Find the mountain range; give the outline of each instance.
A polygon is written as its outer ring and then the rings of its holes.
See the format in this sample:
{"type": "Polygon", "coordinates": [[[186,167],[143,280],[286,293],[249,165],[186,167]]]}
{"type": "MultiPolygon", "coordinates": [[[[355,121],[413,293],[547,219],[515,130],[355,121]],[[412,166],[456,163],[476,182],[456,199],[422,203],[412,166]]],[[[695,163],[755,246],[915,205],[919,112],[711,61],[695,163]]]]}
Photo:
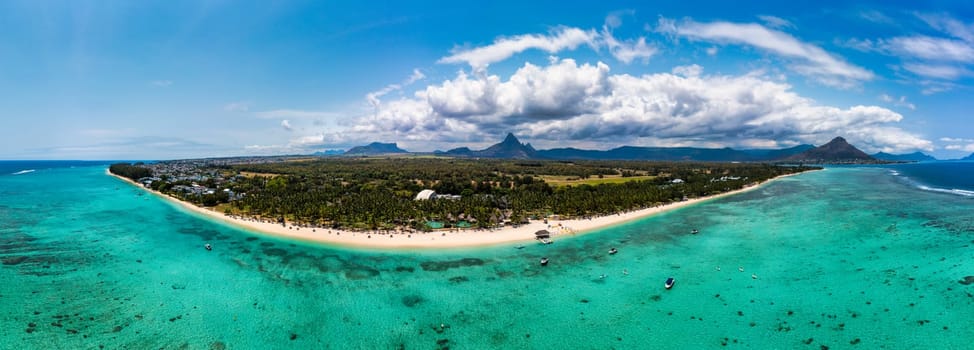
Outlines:
{"type": "Polygon", "coordinates": [[[345,152],[344,155],[368,155],[391,154],[409,153],[409,152],[398,147],[397,143],[386,143],[374,142],[367,145],[354,147],[345,152]]]}
{"type": "MultiPolygon", "coordinates": [[[[434,151],[435,155],[455,157],[484,158],[569,160],[647,160],[670,161],[784,161],[812,163],[873,163],[891,161],[914,161],[933,160],[933,157],[918,152],[910,154],[900,155],[881,153],[871,156],[851,145],[843,137],[838,137],[826,144],[819,147],[807,144],[781,149],[751,149],[672,147],[648,147],[624,146],[608,150],[589,150],[573,148],[558,148],[543,150],[537,150],[528,143],[522,143],[510,132],[503,141],[481,150],[473,150],[467,147],[456,148],[446,151],[434,151]]],[[[372,155],[404,154],[409,152],[400,148],[394,143],[384,143],[374,142],[368,145],[355,147],[344,153],[353,156],[372,155]]]]}
{"type": "Polygon", "coordinates": [[[925,154],[921,152],[917,152],[906,154],[891,154],[883,152],[881,152],[870,155],[874,158],[882,160],[891,161],[915,162],[926,161],[933,161],[938,160],[930,155],[925,154]]]}

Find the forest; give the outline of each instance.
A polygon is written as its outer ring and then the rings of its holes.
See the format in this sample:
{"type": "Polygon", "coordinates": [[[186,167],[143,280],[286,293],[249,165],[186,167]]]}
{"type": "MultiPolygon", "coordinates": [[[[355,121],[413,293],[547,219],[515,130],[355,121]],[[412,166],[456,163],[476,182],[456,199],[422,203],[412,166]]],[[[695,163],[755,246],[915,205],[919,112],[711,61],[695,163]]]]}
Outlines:
{"type": "Polygon", "coordinates": [[[359,230],[400,229],[426,230],[442,227],[493,227],[503,224],[517,224],[554,215],[566,218],[580,218],[613,214],[734,190],[782,175],[806,171],[808,167],[792,167],[753,163],[705,163],[626,161],[553,161],[462,159],[430,157],[400,157],[396,158],[335,158],[255,164],[219,165],[202,171],[221,171],[229,181],[224,186],[243,196],[221,207],[228,214],[291,222],[305,225],[359,230]],[[415,195],[426,188],[439,194],[460,195],[449,199],[414,200],[415,195]],[[545,178],[560,178],[563,185],[551,186],[545,178]]]}
{"type": "Polygon", "coordinates": [[[149,168],[144,167],[142,163],[131,164],[127,163],[116,163],[110,165],[109,170],[111,173],[128,178],[136,182],[138,179],[152,176],[152,172],[149,168]]]}

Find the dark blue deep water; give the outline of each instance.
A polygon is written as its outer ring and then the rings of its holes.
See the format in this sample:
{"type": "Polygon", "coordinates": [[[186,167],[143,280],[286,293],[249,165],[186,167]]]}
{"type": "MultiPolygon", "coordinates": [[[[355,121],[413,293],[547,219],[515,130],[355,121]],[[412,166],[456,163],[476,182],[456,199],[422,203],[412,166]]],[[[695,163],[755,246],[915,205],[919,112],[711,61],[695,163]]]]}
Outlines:
{"type": "Polygon", "coordinates": [[[84,167],[103,165],[108,165],[116,161],[91,161],[69,160],[0,160],[0,176],[15,175],[21,175],[33,172],[61,168],[84,167]]]}
{"type": "Polygon", "coordinates": [[[974,196],[974,175],[974,162],[924,162],[891,166],[893,173],[921,189],[930,191],[945,192],[967,196],[974,196]]]}

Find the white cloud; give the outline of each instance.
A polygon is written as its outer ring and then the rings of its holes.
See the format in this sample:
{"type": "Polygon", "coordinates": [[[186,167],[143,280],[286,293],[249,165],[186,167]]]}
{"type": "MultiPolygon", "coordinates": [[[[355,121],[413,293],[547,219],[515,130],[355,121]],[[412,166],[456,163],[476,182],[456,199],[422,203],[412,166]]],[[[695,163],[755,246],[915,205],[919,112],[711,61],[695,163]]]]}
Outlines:
{"type": "Polygon", "coordinates": [[[562,26],[553,28],[547,35],[541,34],[529,34],[498,38],[492,44],[484,46],[471,48],[454,48],[451,55],[440,59],[437,63],[464,63],[469,65],[474,73],[479,75],[485,74],[489,65],[509,58],[516,54],[532,49],[537,49],[553,54],[566,50],[573,50],[584,44],[597,51],[604,47],[616,59],[626,64],[639,60],[645,62],[659,52],[658,48],[647,42],[645,36],[632,39],[619,39],[613,34],[613,30],[622,24],[620,13],[631,13],[631,10],[609,14],[606,18],[601,31],[591,30],[584,30],[579,28],[562,26]]]}
{"type": "Polygon", "coordinates": [[[957,145],[948,145],[944,147],[946,150],[959,151],[970,152],[974,152],[974,143],[969,143],[971,144],[957,145]]]}
{"type": "Polygon", "coordinates": [[[942,36],[926,35],[912,35],[870,39],[850,39],[845,42],[845,46],[867,52],[875,52],[899,58],[902,62],[901,68],[925,80],[921,81],[922,94],[930,94],[950,90],[958,86],[952,82],[972,77],[972,63],[974,63],[974,25],[966,24],[947,15],[916,14],[917,16],[932,28],[941,32],[942,36]]]}
{"type": "Polygon", "coordinates": [[[958,40],[918,35],[917,36],[897,37],[877,41],[878,49],[887,51],[894,55],[903,56],[908,58],[937,61],[969,62],[974,61],[974,47],[970,43],[958,40]]]}
{"type": "Polygon", "coordinates": [[[333,135],[316,135],[313,141],[323,143],[362,139],[366,137],[413,142],[474,142],[490,140],[511,131],[526,137],[540,146],[560,146],[564,140],[616,146],[621,144],[686,145],[767,145],[790,146],[802,143],[821,144],[836,136],[843,136],[868,151],[884,150],[897,152],[932,149],[932,142],[895,127],[904,117],[886,108],[871,106],[838,107],[819,105],[793,91],[790,85],[756,72],[739,76],[704,75],[702,67],[695,65],[674,68],[675,74],[664,73],[635,76],[624,74],[612,75],[607,64],[579,64],[570,59],[561,59],[543,67],[527,63],[506,79],[496,75],[470,76],[461,72],[453,79],[429,86],[412,97],[384,103],[375,114],[358,119],[353,127],[333,135]]]}
{"type": "Polygon", "coordinates": [[[379,98],[391,92],[400,90],[404,87],[408,86],[427,77],[418,69],[414,69],[411,75],[407,79],[400,83],[396,84],[391,84],[379,90],[367,94],[366,98],[373,107],[378,107],[381,102],[379,98]]]}
{"type": "Polygon", "coordinates": [[[793,28],[791,29],[797,28],[794,24],[787,20],[783,19],[779,17],[768,15],[759,15],[758,18],[762,21],[769,27],[779,29],[793,28]]]}
{"type": "Polygon", "coordinates": [[[634,40],[629,40],[621,41],[615,38],[612,33],[613,29],[619,27],[622,23],[617,14],[610,14],[606,19],[601,32],[601,38],[612,55],[618,60],[626,64],[630,63],[636,59],[641,59],[645,62],[657,53],[658,49],[647,44],[645,37],[640,37],[634,40]]]}
{"type": "Polygon", "coordinates": [[[917,14],[917,16],[933,28],[943,32],[951,36],[962,40],[969,43],[974,42],[974,25],[970,24],[966,24],[946,14],[917,14]]]}
{"type": "Polygon", "coordinates": [[[955,66],[951,65],[937,64],[911,63],[903,64],[903,68],[913,73],[923,77],[947,80],[956,80],[965,77],[969,77],[973,75],[971,71],[965,68],[955,66]]]}
{"type": "Polygon", "coordinates": [[[290,120],[284,119],[281,123],[281,127],[285,129],[287,131],[293,131],[293,128],[289,121],[290,120]]]}
{"type": "Polygon", "coordinates": [[[786,33],[768,28],[759,24],[747,23],[716,22],[702,23],[687,19],[679,22],[661,17],[658,31],[692,39],[721,43],[749,45],[788,59],[792,62],[791,68],[800,74],[808,76],[826,85],[847,88],[854,86],[860,82],[873,79],[874,74],[866,69],[853,65],[817,46],[803,42],[786,33]]]}
{"type": "Polygon", "coordinates": [[[707,55],[711,56],[715,56],[718,52],[718,48],[716,47],[710,47],[706,49],[706,51],[707,55]]]}
{"type": "Polygon", "coordinates": [[[921,92],[924,95],[930,95],[955,89],[960,85],[950,82],[944,81],[940,81],[925,79],[926,80],[921,80],[917,83],[922,87],[921,92]]]}
{"type": "Polygon", "coordinates": [[[672,71],[673,74],[682,76],[687,77],[696,77],[700,76],[703,70],[701,66],[694,64],[686,66],[678,66],[673,68],[672,71]]]}
{"type": "Polygon", "coordinates": [[[906,96],[901,96],[898,98],[894,98],[894,97],[884,93],[879,96],[880,100],[898,107],[903,107],[907,108],[911,110],[916,110],[916,106],[912,103],[908,102],[906,96]]]}
{"type": "Polygon", "coordinates": [[[961,138],[943,137],[938,140],[948,144],[944,146],[944,149],[954,151],[974,152],[974,139],[968,138],[961,138]]]}
{"type": "Polygon", "coordinates": [[[568,27],[556,27],[550,31],[548,35],[529,34],[510,37],[501,37],[489,45],[470,49],[456,48],[452,51],[452,55],[440,59],[437,63],[465,63],[471,66],[477,72],[484,71],[488,65],[504,60],[514,55],[530,49],[537,49],[552,53],[556,53],[563,50],[573,50],[582,44],[588,44],[593,47],[598,34],[593,31],[586,31],[578,28],[568,27]]]}
{"type": "Polygon", "coordinates": [[[281,109],[275,110],[256,112],[255,114],[258,118],[267,119],[310,119],[333,118],[339,117],[340,114],[331,112],[319,111],[296,110],[290,109],[281,109]]]}
{"type": "Polygon", "coordinates": [[[174,83],[173,82],[169,80],[157,80],[149,82],[151,85],[159,87],[166,87],[170,86],[174,83]]]}
{"type": "Polygon", "coordinates": [[[863,11],[859,13],[859,16],[864,19],[871,22],[881,24],[895,24],[894,20],[881,12],[874,10],[869,10],[867,11],[863,11]]]}
{"type": "Polygon", "coordinates": [[[326,139],[324,134],[318,133],[320,134],[302,136],[292,140],[287,147],[294,148],[301,148],[311,146],[320,146],[326,143],[326,139]]]}
{"type": "Polygon", "coordinates": [[[251,103],[247,101],[239,101],[233,102],[227,104],[223,106],[224,111],[233,112],[246,112],[250,110],[251,103]]]}

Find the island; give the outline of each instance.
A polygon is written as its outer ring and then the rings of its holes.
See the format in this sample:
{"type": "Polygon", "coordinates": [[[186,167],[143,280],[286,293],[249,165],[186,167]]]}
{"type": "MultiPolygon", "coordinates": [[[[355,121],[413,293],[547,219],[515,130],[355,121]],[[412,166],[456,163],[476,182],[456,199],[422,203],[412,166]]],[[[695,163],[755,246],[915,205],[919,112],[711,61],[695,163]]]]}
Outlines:
{"type": "Polygon", "coordinates": [[[155,163],[112,164],[109,173],[174,201],[193,211],[263,233],[311,241],[356,246],[381,247],[446,247],[483,245],[532,240],[543,232],[552,238],[584,232],[749,189],[773,179],[819,168],[755,163],[658,162],[648,161],[568,161],[458,158],[431,156],[383,156],[365,157],[308,157],[230,158],[167,161],[155,163]]]}

